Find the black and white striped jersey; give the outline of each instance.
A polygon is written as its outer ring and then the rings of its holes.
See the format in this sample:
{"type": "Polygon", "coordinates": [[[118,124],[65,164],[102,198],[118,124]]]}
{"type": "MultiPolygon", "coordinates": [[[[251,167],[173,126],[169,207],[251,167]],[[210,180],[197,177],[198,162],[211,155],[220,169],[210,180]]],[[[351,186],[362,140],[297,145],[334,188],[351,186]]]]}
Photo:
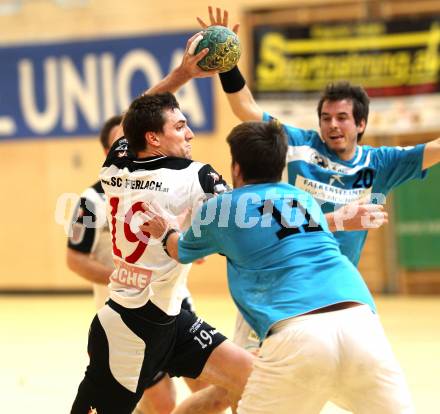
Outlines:
{"type": "Polygon", "coordinates": [[[149,234],[141,232],[139,227],[145,220],[144,211],[142,205],[143,201],[155,201],[176,220],[175,224],[183,230],[189,226],[192,212],[207,198],[226,190],[226,184],[220,175],[209,165],[183,158],[160,156],[145,158],[137,158],[131,153],[126,139],[122,138],[114,143],[102,168],[100,175],[101,182],[107,198],[107,213],[112,239],[112,251],[116,268],[111,277],[110,290],[110,297],[116,302],[127,308],[141,307],[149,300],[169,315],[177,315],[180,310],[182,299],[187,296],[186,283],[190,265],[183,265],[170,258],[165,252],[160,242],[149,238],[149,234]]]}

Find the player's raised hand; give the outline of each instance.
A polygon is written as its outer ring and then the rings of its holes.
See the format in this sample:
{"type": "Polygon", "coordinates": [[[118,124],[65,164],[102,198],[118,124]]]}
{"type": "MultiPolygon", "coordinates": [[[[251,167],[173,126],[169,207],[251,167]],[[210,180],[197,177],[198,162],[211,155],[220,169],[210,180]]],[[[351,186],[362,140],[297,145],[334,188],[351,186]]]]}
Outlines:
{"type": "Polygon", "coordinates": [[[332,213],[326,215],[331,231],[351,231],[371,229],[380,227],[388,222],[388,214],[384,209],[383,205],[373,204],[361,201],[351,203],[344,206],[332,213]]]}
{"type": "Polygon", "coordinates": [[[211,77],[217,74],[219,72],[217,70],[207,71],[201,69],[197,64],[200,60],[204,58],[209,51],[206,47],[196,54],[195,55],[195,51],[199,43],[203,37],[202,32],[198,32],[191,37],[187,42],[184,54],[182,61],[180,65],[180,70],[186,74],[184,75],[190,79],[195,78],[211,77]]]}
{"type": "Polygon", "coordinates": [[[201,69],[197,64],[200,60],[204,58],[209,50],[207,47],[195,54],[196,47],[202,38],[202,32],[198,32],[191,37],[187,42],[182,60],[180,64],[162,80],[154,85],[144,92],[147,94],[155,94],[167,92],[171,92],[174,93],[187,82],[194,78],[200,78],[213,76],[217,74],[218,70],[206,71],[201,69]]]}
{"type": "MultiPolygon", "coordinates": [[[[208,10],[210,23],[209,26],[201,17],[196,17],[201,27],[205,29],[210,26],[223,26],[228,27],[229,21],[229,14],[227,10],[223,10],[217,7],[214,16],[214,11],[212,6],[208,6],[208,10]]],[[[237,22],[231,29],[235,34],[238,34],[239,25],[237,22]]]]}

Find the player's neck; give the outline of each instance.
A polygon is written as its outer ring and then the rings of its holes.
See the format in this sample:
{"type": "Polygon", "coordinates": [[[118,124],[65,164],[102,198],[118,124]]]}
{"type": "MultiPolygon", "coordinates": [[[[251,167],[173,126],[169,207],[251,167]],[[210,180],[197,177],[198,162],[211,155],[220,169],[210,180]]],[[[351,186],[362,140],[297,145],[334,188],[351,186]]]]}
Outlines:
{"type": "Polygon", "coordinates": [[[241,176],[242,175],[233,175],[232,179],[233,183],[233,188],[236,189],[244,186],[245,185],[246,185],[244,181],[241,176]]]}
{"type": "Polygon", "coordinates": [[[243,187],[248,185],[265,184],[277,182],[279,181],[256,180],[251,180],[253,179],[249,180],[243,181],[245,180],[234,181],[234,188],[238,188],[243,187]]]}
{"type": "Polygon", "coordinates": [[[357,146],[354,146],[353,148],[349,150],[347,149],[333,151],[338,157],[339,158],[344,161],[349,161],[353,159],[356,153],[357,146]]]}
{"type": "Polygon", "coordinates": [[[161,152],[161,151],[156,149],[153,149],[151,150],[140,151],[137,153],[137,157],[140,158],[146,158],[160,156],[165,156],[167,155],[161,152]]]}

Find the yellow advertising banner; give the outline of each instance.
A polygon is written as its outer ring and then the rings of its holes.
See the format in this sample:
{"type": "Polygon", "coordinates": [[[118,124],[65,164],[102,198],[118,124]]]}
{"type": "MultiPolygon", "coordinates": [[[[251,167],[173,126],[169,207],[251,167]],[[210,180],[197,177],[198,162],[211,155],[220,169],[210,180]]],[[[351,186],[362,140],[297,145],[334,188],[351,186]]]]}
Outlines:
{"type": "Polygon", "coordinates": [[[289,95],[306,94],[319,91],[329,82],[344,79],[363,85],[371,96],[396,96],[438,92],[440,60],[439,52],[440,36],[440,16],[430,18],[367,22],[351,22],[335,24],[316,24],[308,26],[281,25],[267,26],[255,26],[253,30],[254,50],[254,91],[259,98],[289,95]]]}

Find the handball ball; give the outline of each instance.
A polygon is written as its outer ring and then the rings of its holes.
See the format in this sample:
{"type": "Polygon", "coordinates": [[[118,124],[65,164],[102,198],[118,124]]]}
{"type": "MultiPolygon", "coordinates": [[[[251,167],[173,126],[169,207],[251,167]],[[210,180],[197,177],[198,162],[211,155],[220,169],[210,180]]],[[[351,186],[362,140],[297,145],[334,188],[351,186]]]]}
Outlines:
{"type": "Polygon", "coordinates": [[[204,70],[217,70],[220,72],[226,72],[232,69],[237,63],[241,54],[241,49],[238,36],[232,31],[226,27],[222,26],[211,26],[203,31],[203,37],[198,44],[195,50],[195,54],[199,53],[202,49],[207,48],[209,49],[208,54],[197,63],[204,70]]]}

